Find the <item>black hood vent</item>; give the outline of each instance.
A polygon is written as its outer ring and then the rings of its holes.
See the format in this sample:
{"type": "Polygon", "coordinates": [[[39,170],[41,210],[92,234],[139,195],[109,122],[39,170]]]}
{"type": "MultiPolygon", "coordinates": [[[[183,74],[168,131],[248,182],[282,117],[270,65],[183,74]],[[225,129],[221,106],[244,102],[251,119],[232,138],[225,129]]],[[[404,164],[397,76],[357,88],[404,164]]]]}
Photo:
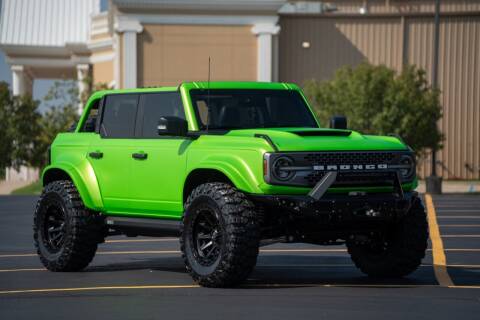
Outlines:
{"type": "Polygon", "coordinates": [[[315,130],[311,131],[294,131],[290,132],[300,136],[348,136],[352,133],[351,132],[350,130],[315,130]]]}

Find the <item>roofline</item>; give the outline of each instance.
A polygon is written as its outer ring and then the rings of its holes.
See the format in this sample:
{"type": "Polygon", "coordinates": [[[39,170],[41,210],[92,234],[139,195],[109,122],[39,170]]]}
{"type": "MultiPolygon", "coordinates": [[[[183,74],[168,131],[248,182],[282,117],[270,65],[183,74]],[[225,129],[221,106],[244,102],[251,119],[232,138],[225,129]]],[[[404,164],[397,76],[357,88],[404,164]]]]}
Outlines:
{"type": "Polygon", "coordinates": [[[288,1],[284,0],[254,0],[232,1],[204,0],[112,0],[113,4],[120,9],[151,9],[174,10],[197,10],[220,11],[254,11],[256,12],[261,11],[276,12],[288,1]]]}

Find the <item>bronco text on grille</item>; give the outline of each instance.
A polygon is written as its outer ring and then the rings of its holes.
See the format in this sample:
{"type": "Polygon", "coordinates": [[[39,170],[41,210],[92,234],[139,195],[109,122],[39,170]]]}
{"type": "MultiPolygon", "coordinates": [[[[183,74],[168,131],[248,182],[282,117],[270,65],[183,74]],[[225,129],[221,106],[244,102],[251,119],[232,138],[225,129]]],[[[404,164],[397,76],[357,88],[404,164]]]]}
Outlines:
{"type": "Polygon", "coordinates": [[[338,175],[333,187],[361,186],[382,186],[391,185],[397,174],[403,183],[407,183],[413,180],[415,169],[414,156],[412,152],[397,151],[385,152],[367,151],[363,152],[299,152],[271,153],[265,155],[266,167],[265,178],[270,184],[312,187],[330,171],[337,171],[338,175]]]}

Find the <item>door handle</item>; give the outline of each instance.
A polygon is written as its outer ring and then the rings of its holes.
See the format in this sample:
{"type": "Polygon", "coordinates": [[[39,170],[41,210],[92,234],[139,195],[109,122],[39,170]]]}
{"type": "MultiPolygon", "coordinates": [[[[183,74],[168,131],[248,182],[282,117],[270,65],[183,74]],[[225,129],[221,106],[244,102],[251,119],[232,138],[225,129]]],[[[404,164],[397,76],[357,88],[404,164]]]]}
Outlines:
{"type": "Polygon", "coordinates": [[[139,160],[143,160],[147,159],[148,155],[147,153],[133,153],[132,156],[132,158],[139,160]]]}
{"type": "Polygon", "coordinates": [[[98,159],[102,158],[103,157],[103,153],[98,151],[96,152],[91,152],[88,154],[91,158],[98,159]]]}

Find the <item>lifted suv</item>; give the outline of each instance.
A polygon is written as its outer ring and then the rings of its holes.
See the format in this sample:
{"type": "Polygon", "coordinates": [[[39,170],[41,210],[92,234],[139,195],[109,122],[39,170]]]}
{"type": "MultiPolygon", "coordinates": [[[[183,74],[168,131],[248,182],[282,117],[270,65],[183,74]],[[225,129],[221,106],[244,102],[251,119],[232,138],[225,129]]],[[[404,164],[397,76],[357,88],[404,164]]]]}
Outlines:
{"type": "Polygon", "coordinates": [[[186,268],[196,282],[204,286],[215,287],[233,286],[245,280],[255,266],[260,246],[277,242],[303,242],[324,245],[346,244],[355,265],[368,275],[378,277],[401,277],[413,272],[420,264],[427,246],[428,230],[424,208],[415,190],[417,184],[414,155],[411,149],[396,137],[368,136],[346,129],[346,118],[332,117],[331,128],[321,128],[300,89],[296,85],[281,83],[216,82],[210,83],[193,82],[174,87],[95,92],[89,100],[74,132],[59,134],[51,146],[50,163],[42,174],[44,189],[35,211],[34,234],[35,244],[42,263],[51,271],[73,271],[85,268],[94,257],[98,245],[109,235],[180,236],[181,249],[186,268]]]}

